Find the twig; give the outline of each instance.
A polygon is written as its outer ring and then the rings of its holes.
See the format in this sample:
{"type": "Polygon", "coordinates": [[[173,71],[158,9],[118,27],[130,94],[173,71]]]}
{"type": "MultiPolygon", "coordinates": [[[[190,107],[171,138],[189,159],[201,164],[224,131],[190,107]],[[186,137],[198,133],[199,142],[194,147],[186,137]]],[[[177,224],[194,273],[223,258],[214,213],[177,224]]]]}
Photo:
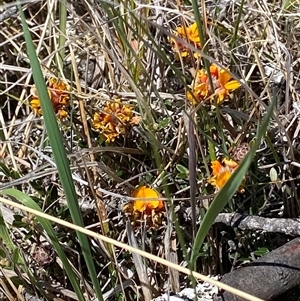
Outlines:
{"type": "Polygon", "coordinates": [[[15,17],[15,15],[17,12],[17,6],[13,6],[4,11],[0,13],[0,22],[2,22],[12,17],[15,17]]]}
{"type": "Polygon", "coordinates": [[[236,227],[242,230],[259,230],[268,232],[279,233],[292,236],[300,236],[300,219],[280,218],[268,218],[256,216],[252,216],[244,215],[237,213],[222,213],[218,215],[214,223],[223,223],[228,226],[236,227]]]}

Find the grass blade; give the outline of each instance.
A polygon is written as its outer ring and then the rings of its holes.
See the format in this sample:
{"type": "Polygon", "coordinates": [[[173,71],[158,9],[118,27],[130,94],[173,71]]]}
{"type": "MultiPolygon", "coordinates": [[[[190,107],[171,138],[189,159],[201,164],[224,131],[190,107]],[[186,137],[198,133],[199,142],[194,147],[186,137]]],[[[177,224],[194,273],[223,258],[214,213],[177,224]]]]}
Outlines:
{"type": "MultiPolygon", "coordinates": [[[[21,7],[19,5],[19,9],[22,20],[24,34],[30,62],[33,72],[33,77],[41,104],[45,124],[49,138],[57,168],[64,191],[72,219],[76,225],[83,226],[83,222],[74,185],[73,182],[72,177],[61,134],[58,127],[52,104],[49,98],[48,92],[45,83],[43,74],[41,70],[39,62],[36,55],[35,50],[25,17],[21,7]]],[[[77,232],[78,239],[80,243],[85,260],[97,297],[100,301],[103,300],[101,289],[97,276],[89,243],[87,236],[79,232],[77,232]]]]}
{"type": "Polygon", "coordinates": [[[62,0],[60,1],[59,2],[59,15],[60,13],[59,22],[59,27],[60,31],[59,40],[59,49],[57,61],[60,72],[63,70],[63,64],[65,57],[65,48],[64,48],[66,41],[66,32],[67,14],[67,10],[66,8],[67,2],[66,0],[62,0]]]}

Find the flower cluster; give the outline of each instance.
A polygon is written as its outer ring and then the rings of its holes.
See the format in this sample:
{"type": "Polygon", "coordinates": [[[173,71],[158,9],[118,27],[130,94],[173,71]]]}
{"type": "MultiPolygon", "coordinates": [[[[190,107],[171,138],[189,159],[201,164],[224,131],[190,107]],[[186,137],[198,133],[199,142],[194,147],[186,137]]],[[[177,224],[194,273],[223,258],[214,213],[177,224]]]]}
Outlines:
{"type": "MultiPolygon", "coordinates": [[[[218,190],[219,190],[224,186],[238,166],[238,163],[237,163],[231,159],[230,160],[224,159],[223,158],[222,164],[219,160],[215,160],[211,162],[212,174],[214,175],[207,181],[211,184],[218,190]]],[[[239,191],[239,192],[243,192],[243,188],[241,187],[240,186],[239,191]]]]}
{"type": "MultiPolygon", "coordinates": [[[[174,33],[175,36],[180,38],[186,40],[188,44],[190,44],[196,48],[201,49],[200,39],[198,30],[197,23],[193,23],[188,27],[183,26],[179,27],[177,27],[175,32],[174,33]]],[[[184,45],[177,40],[179,39],[174,38],[170,38],[170,42],[172,46],[172,49],[176,55],[176,58],[178,61],[179,57],[184,57],[182,58],[188,57],[191,52],[189,47],[186,45],[184,45]]],[[[197,58],[200,56],[197,53],[193,53],[194,57],[197,58]]]]}
{"type": "Polygon", "coordinates": [[[196,76],[191,86],[191,92],[187,92],[187,97],[194,105],[209,98],[212,104],[215,96],[217,100],[217,104],[219,104],[229,97],[229,93],[235,90],[240,87],[240,83],[238,81],[231,79],[231,76],[227,70],[221,69],[215,65],[210,65],[210,73],[212,81],[213,89],[212,89],[207,71],[204,69],[199,70],[196,74],[196,76]]]}
{"type": "MultiPolygon", "coordinates": [[[[62,119],[67,118],[68,114],[67,110],[70,104],[69,88],[67,84],[61,80],[54,78],[50,78],[48,86],[48,93],[54,109],[54,111],[58,119],[62,119]]],[[[30,102],[31,107],[36,114],[41,115],[42,111],[40,102],[35,85],[31,89],[32,98],[30,102]]]]}
{"type": "Polygon", "coordinates": [[[98,112],[95,113],[93,119],[93,127],[101,132],[105,138],[106,143],[112,142],[121,135],[124,135],[126,131],[126,127],[133,123],[134,118],[131,106],[124,104],[118,99],[107,102],[102,111],[98,113],[98,112]]]}
{"type": "Polygon", "coordinates": [[[162,222],[162,218],[165,213],[165,208],[163,202],[159,198],[159,194],[153,189],[146,186],[142,186],[133,191],[132,197],[137,199],[125,204],[123,209],[128,215],[131,219],[134,225],[139,223],[146,222],[147,226],[151,228],[152,227],[157,228],[162,222]]]}

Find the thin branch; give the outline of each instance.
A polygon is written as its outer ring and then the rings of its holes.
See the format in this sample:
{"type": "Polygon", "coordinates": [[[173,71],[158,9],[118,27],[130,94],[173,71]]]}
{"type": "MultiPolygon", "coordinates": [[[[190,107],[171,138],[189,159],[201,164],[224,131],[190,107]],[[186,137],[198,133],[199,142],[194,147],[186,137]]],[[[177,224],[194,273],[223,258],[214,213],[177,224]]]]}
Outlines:
{"type": "Polygon", "coordinates": [[[222,213],[218,215],[214,223],[222,223],[228,226],[236,227],[242,230],[257,230],[276,233],[281,233],[286,235],[295,236],[300,236],[300,219],[280,218],[268,218],[256,216],[252,216],[244,215],[237,213],[222,213]]]}

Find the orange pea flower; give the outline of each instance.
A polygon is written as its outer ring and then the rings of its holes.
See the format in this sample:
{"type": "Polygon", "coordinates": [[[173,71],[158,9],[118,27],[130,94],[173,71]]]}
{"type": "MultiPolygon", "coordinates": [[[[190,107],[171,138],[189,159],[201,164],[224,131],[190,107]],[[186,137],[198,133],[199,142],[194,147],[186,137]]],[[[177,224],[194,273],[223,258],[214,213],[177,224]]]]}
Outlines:
{"type": "Polygon", "coordinates": [[[128,214],[133,221],[133,225],[139,222],[145,221],[149,227],[157,227],[161,224],[162,218],[165,212],[165,208],[163,203],[160,199],[159,194],[153,189],[146,186],[142,186],[133,191],[132,197],[137,199],[125,204],[124,209],[123,207],[124,212],[128,214]]]}
{"type": "Polygon", "coordinates": [[[210,65],[210,71],[213,87],[212,91],[208,75],[205,69],[202,69],[198,71],[194,80],[191,86],[192,91],[187,93],[187,97],[194,105],[209,98],[212,103],[215,95],[217,99],[217,104],[220,104],[229,97],[229,93],[235,90],[240,87],[240,83],[238,81],[231,79],[231,75],[225,69],[221,69],[214,65],[210,65]]]}
{"type": "MultiPolygon", "coordinates": [[[[207,181],[212,185],[218,190],[219,190],[224,186],[238,166],[238,163],[237,163],[231,159],[230,160],[224,159],[223,158],[222,164],[219,160],[215,160],[211,162],[212,174],[213,176],[207,181]]],[[[241,187],[240,186],[239,191],[239,192],[243,192],[243,188],[241,187]]]]}
{"type": "MultiPolygon", "coordinates": [[[[199,49],[201,49],[201,46],[199,34],[197,23],[194,23],[189,26],[188,27],[184,26],[177,27],[174,33],[175,35],[176,36],[181,38],[185,40],[190,44],[199,49]]],[[[181,43],[175,38],[169,38],[170,42],[172,46],[174,53],[176,53],[176,59],[178,60],[180,56],[184,58],[189,56],[190,51],[188,46],[181,43]]],[[[194,57],[197,58],[200,56],[196,53],[193,53],[194,57]]]]}
{"type": "Polygon", "coordinates": [[[95,112],[93,119],[93,127],[101,132],[105,138],[106,142],[112,142],[121,135],[124,135],[126,131],[126,126],[128,126],[134,122],[134,118],[131,106],[124,104],[118,99],[116,100],[107,102],[105,106],[101,112],[95,112]]]}
{"type": "MultiPolygon", "coordinates": [[[[68,114],[67,110],[70,104],[69,87],[66,83],[61,80],[54,78],[49,78],[48,91],[49,97],[51,101],[56,115],[58,119],[62,119],[67,118],[68,114]]],[[[31,89],[32,98],[30,102],[30,105],[34,112],[39,115],[42,115],[42,111],[36,88],[34,85],[31,89]]]]}

